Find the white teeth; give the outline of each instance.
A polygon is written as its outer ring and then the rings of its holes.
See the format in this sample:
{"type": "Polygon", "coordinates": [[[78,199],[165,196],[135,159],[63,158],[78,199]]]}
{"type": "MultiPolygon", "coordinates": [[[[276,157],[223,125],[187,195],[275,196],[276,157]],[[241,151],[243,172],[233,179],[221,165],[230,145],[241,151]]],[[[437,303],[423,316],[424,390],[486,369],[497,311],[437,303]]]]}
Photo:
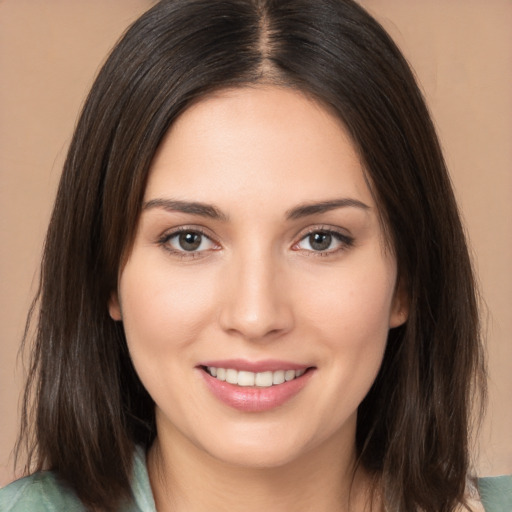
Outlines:
{"type": "Polygon", "coordinates": [[[305,373],[306,369],[298,370],[283,370],[259,372],[258,373],[247,371],[239,371],[232,369],[219,368],[209,366],[207,369],[208,373],[219,380],[244,387],[268,387],[281,384],[286,381],[290,381],[301,376],[305,373]]]}
{"type": "Polygon", "coordinates": [[[232,369],[227,369],[226,372],[226,382],[233,384],[237,384],[238,382],[238,373],[236,370],[232,369]]]}
{"type": "Polygon", "coordinates": [[[293,370],[287,370],[285,373],[285,380],[288,381],[293,380],[295,377],[295,371],[293,370]]]}
{"type": "Polygon", "coordinates": [[[272,383],[275,385],[282,384],[284,381],[285,383],[285,371],[283,370],[278,370],[280,371],[273,372],[273,379],[272,383]]]}
{"type": "Polygon", "coordinates": [[[272,386],[273,374],[273,372],[269,371],[264,372],[256,373],[255,381],[255,385],[259,387],[268,387],[272,386]]]}
{"type": "Polygon", "coordinates": [[[253,372],[243,371],[239,371],[238,374],[237,384],[240,386],[254,386],[255,382],[255,375],[253,372]]]}

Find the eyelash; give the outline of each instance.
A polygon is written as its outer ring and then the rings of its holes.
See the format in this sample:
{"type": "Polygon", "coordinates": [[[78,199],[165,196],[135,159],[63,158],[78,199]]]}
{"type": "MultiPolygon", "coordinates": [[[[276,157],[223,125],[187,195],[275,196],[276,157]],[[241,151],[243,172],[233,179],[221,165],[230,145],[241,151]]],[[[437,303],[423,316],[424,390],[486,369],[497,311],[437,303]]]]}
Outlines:
{"type": "Polygon", "coordinates": [[[158,239],[158,244],[173,255],[185,259],[193,259],[202,256],[204,251],[190,251],[174,249],[169,243],[172,239],[182,234],[196,234],[209,240],[213,245],[218,245],[205,231],[198,227],[191,227],[183,226],[166,233],[158,239]]]}
{"type": "MultiPolygon", "coordinates": [[[[293,244],[292,250],[301,251],[309,256],[320,257],[327,257],[346,250],[354,245],[354,238],[331,228],[319,227],[315,227],[310,229],[305,233],[301,235],[299,240],[293,244]],[[298,245],[309,237],[315,234],[321,234],[330,236],[335,240],[340,243],[340,247],[334,249],[329,249],[322,251],[309,250],[299,248],[298,245]]],[[[198,227],[191,227],[183,226],[166,233],[158,239],[158,244],[175,256],[182,258],[186,258],[193,259],[204,255],[205,250],[199,251],[194,250],[190,251],[175,249],[168,243],[174,238],[182,234],[196,234],[207,239],[214,245],[218,245],[204,230],[198,227]]]]}
{"type": "Polygon", "coordinates": [[[297,246],[302,242],[312,235],[317,234],[321,234],[330,236],[340,244],[338,248],[321,251],[307,250],[302,250],[307,256],[320,257],[327,257],[335,255],[350,248],[354,245],[355,239],[351,236],[329,227],[316,226],[310,229],[305,233],[301,235],[299,241],[295,243],[292,248],[297,251],[302,251],[297,246]]]}

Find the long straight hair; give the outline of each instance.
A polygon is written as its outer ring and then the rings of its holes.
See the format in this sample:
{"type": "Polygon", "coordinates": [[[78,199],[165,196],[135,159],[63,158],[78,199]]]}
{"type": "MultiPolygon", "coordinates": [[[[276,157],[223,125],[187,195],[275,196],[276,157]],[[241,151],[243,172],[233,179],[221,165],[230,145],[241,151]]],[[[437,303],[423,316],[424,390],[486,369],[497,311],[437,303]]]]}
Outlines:
{"type": "Polygon", "coordinates": [[[465,501],[471,404],[479,391],[484,395],[484,373],[474,278],[463,231],[443,157],[427,108],[405,59],[381,26],[352,0],[166,0],[157,4],[132,25],[111,53],[94,84],[83,109],[66,160],[46,240],[39,291],[34,304],[36,331],[24,402],[22,427],[17,447],[28,449],[28,467],[54,469],[88,507],[112,510],[130,497],[130,479],[134,444],[149,446],[155,437],[154,403],[139,380],[131,363],[121,324],[109,318],[107,303],[116,288],[119,270],[132,244],[152,158],[171,124],[189,105],[215,90],[267,83],[305,92],[337,115],[345,125],[359,153],[391,247],[397,259],[400,285],[407,291],[410,313],[406,324],[390,331],[383,364],[370,392],[359,407],[356,440],[360,464],[373,475],[388,511],[450,512],[465,501]]]}

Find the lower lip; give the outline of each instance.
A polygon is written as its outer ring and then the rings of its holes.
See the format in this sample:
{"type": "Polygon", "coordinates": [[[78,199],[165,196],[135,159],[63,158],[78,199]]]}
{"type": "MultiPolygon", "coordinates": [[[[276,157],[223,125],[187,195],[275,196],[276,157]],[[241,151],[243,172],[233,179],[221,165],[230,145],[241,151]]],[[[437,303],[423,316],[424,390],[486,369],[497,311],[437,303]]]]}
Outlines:
{"type": "Polygon", "coordinates": [[[262,412],[271,410],[284,404],[290,400],[300,392],[308,382],[313,373],[313,369],[310,369],[300,377],[294,379],[280,384],[267,387],[244,387],[228,383],[217,379],[202,369],[200,369],[207,386],[214,396],[227,405],[240,411],[247,412],[262,412]]]}

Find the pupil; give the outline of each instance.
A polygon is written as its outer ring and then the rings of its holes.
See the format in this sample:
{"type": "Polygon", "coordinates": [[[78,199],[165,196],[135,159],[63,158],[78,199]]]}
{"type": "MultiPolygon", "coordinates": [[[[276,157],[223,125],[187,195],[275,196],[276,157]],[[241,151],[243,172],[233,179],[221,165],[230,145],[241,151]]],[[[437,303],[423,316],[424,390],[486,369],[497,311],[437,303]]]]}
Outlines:
{"type": "Polygon", "coordinates": [[[186,251],[191,251],[195,250],[200,246],[201,242],[201,235],[197,233],[183,233],[179,235],[179,241],[180,247],[186,251]]]}
{"type": "Polygon", "coordinates": [[[318,251],[322,251],[328,249],[331,244],[332,239],[332,235],[325,233],[315,233],[310,236],[310,244],[313,249],[318,251]]]}

